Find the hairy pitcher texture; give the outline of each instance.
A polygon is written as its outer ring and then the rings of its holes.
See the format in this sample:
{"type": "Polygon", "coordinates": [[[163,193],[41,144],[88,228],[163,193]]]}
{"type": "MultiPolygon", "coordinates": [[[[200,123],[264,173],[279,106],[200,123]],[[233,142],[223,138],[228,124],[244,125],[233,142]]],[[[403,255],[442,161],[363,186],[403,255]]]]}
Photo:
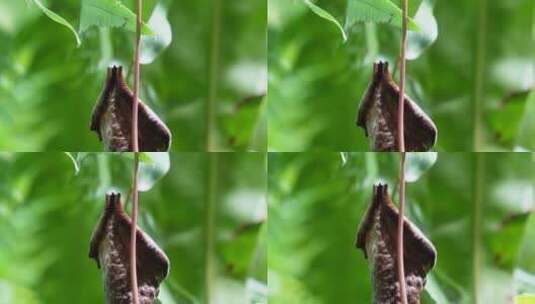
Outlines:
{"type": "MultiPolygon", "coordinates": [[[[119,193],[107,193],[105,208],[92,236],[90,243],[89,257],[94,259],[102,271],[106,303],[111,304],[132,304],[132,293],[130,273],[130,253],[129,249],[130,241],[130,234],[132,226],[130,218],[123,209],[119,193]]],[[[137,272],[140,304],[155,304],[159,291],[159,286],[168,274],[170,262],[163,250],[141,229],[137,228],[137,272]]]]}
{"type": "MultiPolygon", "coordinates": [[[[389,71],[387,62],[379,62],[374,64],[372,79],[359,106],[357,118],[356,122],[358,126],[364,129],[366,135],[369,139],[372,151],[398,151],[398,103],[400,91],[398,87],[395,83],[389,71]]],[[[404,97],[404,129],[405,147],[406,151],[427,151],[431,149],[436,141],[438,131],[434,123],[428,115],[413,101],[406,95],[404,97]]]]}
{"type": "MultiPolygon", "coordinates": [[[[132,124],[132,113],[134,98],[133,94],[127,85],[122,73],[122,66],[114,66],[107,69],[107,75],[104,87],[100,96],[93,110],[91,121],[90,129],[98,134],[99,138],[104,144],[106,150],[111,151],[133,151],[132,124]]],[[[149,152],[164,152],[169,150],[172,135],[169,129],[161,119],[145,104],[140,99],[138,116],[139,124],[138,128],[139,146],[140,151],[149,152]]]]}
{"type": "MultiPolygon", "coordinates": [[[[396,270],[397,257],[396,246],[396,236],[399,213],[389,197],[387,185],[377,183],[374,187],[372,201],[362,221],[357,234],[356,247],[363,250],[365,256],[368,260],[372,279],[373,291],[373,303],[380,304],[401,304],[399,283],[396,270]]],[[[404,257],[406,285],[408,304],[420,304],[420,298],[425,286],[427,273],[432,269],[436,262],[437,252],[433,245],[415,225],[405,218],[404,223],[404,242],[405,252],[404,257]]]]}

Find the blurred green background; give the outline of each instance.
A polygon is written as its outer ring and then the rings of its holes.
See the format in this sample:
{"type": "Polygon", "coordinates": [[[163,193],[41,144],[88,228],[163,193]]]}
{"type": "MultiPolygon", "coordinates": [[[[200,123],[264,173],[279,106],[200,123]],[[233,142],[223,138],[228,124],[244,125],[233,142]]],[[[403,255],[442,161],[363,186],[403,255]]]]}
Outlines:
{"type": "MultiPolygon", "coordinates": [[[[423,30],[423,37],[409,33],[409,45],[407,73],[407,92],[434,120],[439,130],[435,151],[480,151],[535,150],[535,95],[533,91],[535,68],[535,2],[531,0],[488,1],[484,0],[471,1],[459,0],[446,1],[425,0],[408,2],[410,11],[423,30]],[[481,134],[474,138],[475,117],[480,118],[481,134]],[[475,111],[475,99],[482,105],[475,111]],[[478,37],[482,37],[482,42],[478,45],[478,37]]],[[[380,60],[389,60],[391,72],[399,55],[400,29],[391,25],[374,23],[351,23],[347,21],[352,12],[346,6],[358,0],[325,0],[311,1],[331,14],[346,30],[349,39],[344,43],[340,31],[334,24],[319,17],[302,0],[269,0],[268,8],[269,120],[268,145],[270,151],[369,151],[363,130],[355,126],[357,108],[370,79],[373,62],[380,60]]]]}
{"type": "MultiPolygon", "coordinates": [[[[209,94],[213,91],[215,126],[211,131],[214,141],[209,151],[238,150],[266,150],[266,133],[263,97],[266,93],[266,26],[267,6],[265,0],[239,1],[219,1],[220,9],[214,8],[216,1],[208,0],[192,1],[146,0],[144,4],[144,20],[149,20],[153,13],[160,9],[155,29],[163,29],[162,40],[171,39],[169,46],[152,41],[144,42],[146,54],[154,60],[150,64],[142,64],[141,97],[166,123],[173,133],[172,151],[206,151],[206,117],[209,94]],[[221,21],[213,26],[214,13],[221,21]]],[[[75,37],[66,27],[54,22],[44,14],[33,1],[0,1],[0,104],[0,150],[19,151],[101,151],[102,147],[95,133],[88,131],[91,112],[103,86],[107,66],[120,63],[128,73],[132,61],[134,33],[117,28],[91,27],[81,34],[79,30],[81,5],[86,0],[40,1],[47,7],[67,20],[81,36],[82,44],[77,48],[75,37]]],[[[121,1],[133,10],[133,0],[121,1]]]]}
{"type": "MultiPolygon", "coordinates": [[[[515,294],[535,293],[535,241],[535,216],[532,212],[534,206],[535,156],[525,153],[440,153],[433,166],[434,154],[414,154],[407,159],[407,216],[432,240],[438,251],[437,264],[428,276],[423,303],[512,303],[515,294]]],[[[397,183],[399,163],[398,155],[389,153],[341,153],[318,152],[314,153],[272,153],[269,157],[268,197],[269,221],[268,273],[269,281],[269,303],[371,303],[371,279],[363,252],[354,246],[358,226],[370,200],[373,185],[379,181],[388,183],[391,195],[397,183]]],[[[397,203],[398,199],[395,193],[393,200],[397,203]]]]}
{"type": "MultiPolygon", "coordinates": [[[[160,154],[150,161],[144,160],[141,165],[141,188],[150,190],[140,193],[140,226],[164,249],[171,261],[170,274],[161,286],[160,299],[162,303],[206,303],[206,286],[211,286],[212,296],[210,303],[266,303],[267,294],[266,253],[267,240],[266,213],[266,155],[254,153],[213,154],[201,153],[171,153],[170,158],[171,169],[162,177],[168,163],[167,154],[160,154]],[[214,247],[213,252],[205,252],[211,243],[214,247]]],[[[65,153],[1,153],[0,158],[0,254],[0,304],[67,303],[103,303],[103,290],[100,271],[93,260],[88,258],[89,242],[94,227],[102,211],[106,191],[113,189],[121,192],[124,199],[130,186],[133,159],[129,154],[83,153],[73,155],[80,167],[77,174],[70,158],[65,153]]]]}

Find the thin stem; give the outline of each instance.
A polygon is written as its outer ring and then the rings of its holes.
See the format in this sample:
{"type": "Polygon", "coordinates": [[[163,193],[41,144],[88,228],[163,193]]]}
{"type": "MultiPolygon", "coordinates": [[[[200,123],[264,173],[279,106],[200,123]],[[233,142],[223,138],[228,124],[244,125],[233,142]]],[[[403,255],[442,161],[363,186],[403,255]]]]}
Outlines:
{"type": "Polygon", "coordinates": [[[138,116],[139,98],[140,76],[140,46],[141,42],[142,8],[142,0],[136,0],[136,14],[137,18],[136,25],[135,50],[134,57],[134,87],[133,92],[134,98],[132,116],[132,148],[133,152],[139,152],[138,125],[138,116]]]}
{"type": "Polygon", "coordinates": [[[405,159],[406,153],[402,152],[400,155],[400,170],[399,177],[400,175],[399,194],[399,213],[397,235],[397,272],[400,289],[401,303],[403,304],[407,304],[407,297],[405,281],[404,260],[404,235],[404,226],[405,200],[405,159]]]}
{"type": "Polygon", "coordinates": [[[138,207],[138,193],[139,159],[139,153],[134,153],[134,165],[133,180],[132,203],[132,219],[130,245],[130,267],[133,304],[139,304],[139,299],[137,279],[137,255],[136,248],[137,250],[136,239],[137,241],[136,233],[137,229],[138,207]]]}
{"type": "Polygon", "coordinates": [[[405,152],[404,127],[404,104],[405,86],[406,64],[406,60],[405,56],[407,44],[407,4],[408,0],[403,0],[403,7],[402,5],[403,12],[402,33],[402,37],[400,51],[400,90],[398,102],[398,136],[399,152],[405,152]]]}
{"type": "MultiPolygon", "coordinates": [[[[477,10],[479,12],[476,53],[476,65],[474,101],[473,122],[474,138],[473,147],[475,152],[481,151],[483,142],[481,126],[484,83],[484,74],[486,51],[487,4],[487,0],[479,0],[479,4],[477,10]]],[[[484,153],[476,153],[475,174],[475,190],[473,220],[473,264],[473,303],[480,304],[480,297],[479,293],[480,289],[481,255],[481,223],[483,196],[483,180],[485,172],[484,163],[484,153]]]]}
{"type": "Polygon", "coordinates": [[[132,192],[132,220],[130,246],[130,272],[131,278],[132,300],[132,304],[139,304],[139,299],[137,273],[137,245],[136,243],[137,239],[136,234],[137,230],[138,208],[139,204],[138,197],[139,156],[138,120],[139,95],[140,79],[140,48],[141,36],[142,14],[142,0],[136,0],[136,33],[135,42],[134,65],[134,88],[133,93],[134,97],[133,101],[132,120],[132,149],[134,153],[134,166],[132,192]]]}
{"type": "Polygon", "coordinates": [[[397,242],[397,273],[400,291],[401,303],[403,304],[407,304],[407,297],[405,280],[404,257],[404,231],[405,191],[405,161],[406,155],[405,151],[404,128],[404,107],[406,64],[407,30],[408,14],[408,0],[402,0],[402,11],[403,15],[402,22],[402,34],[399,59],[400,61],[400,90],[398,104],[398,139],[400,155],[399,192],[399,210],[397,242]]]}
{"type": "MultiPolygon", "coordinates": [[[[473,148],[475,152],[481,151],[483,142],[481,126],[484,82],[484,72],[486,52],[486,47],[487,7],[487,0],[479,0],[479,4],[477,10],[479,13],[476,54],[476,65],[474,101],[473,120],[474,139],[473,140],[473,148]]],[[[480,289],[481,255],[481,220],[483,193],[484,163],[484,153],[476,153],[475,174],[475,181],[474,186],[475,190],[473,220],[473,245],[473,298],[473,303],[480,304],[480,297],[479,293],[480,289]]]]}
{"type": "Polygon", "coordinates": [[[486,46],[487,8],[487,0],[480,0],[477,10],[479,13],[476,54],[476,73],[474,99],[473,122],[474,137],[473,148],[475,152],[481,152],[483,142],[482,125],[482,104],[483,100],[484,78],[485,68],[486,46]]]}
{"type": "Polygon", "coordinates": [[[481,277],[480,278],[481,268],[481,233],[482,211],[485,169],[484,162],[485,153],[475,153],[475,166],[474,187],[475,195],[474,199],[473,222],[473,237],[472,235],[473,247],[473,291],[474,299],[473,303],[478,304],[480,303],[480,298],[479,294],[481,277]]]}
{"type": "Polygon", "coordinates": [[[206,113],[205,122],[205,145],[206,151],[213,151],[215,148],[215,134],[214,136],[215,124],[216,102],[218,86],[219,62],[221,22],[221,0],[212,0],[213,6],[211,42],[209,73],[209,88],[206,113]]]}
{"type": "Polygon", "coordinates": [[[208,170],[206,195],[206,203],[205,234],[205,303],[210,304],[212,303],[212,297],[214,288],[215,276],[215,272],[214,255],[215,249],[214,245],[215,241],[215,225],[216,209],[218,168],[218,153],[214,152],[208,154],[208,170]]]}

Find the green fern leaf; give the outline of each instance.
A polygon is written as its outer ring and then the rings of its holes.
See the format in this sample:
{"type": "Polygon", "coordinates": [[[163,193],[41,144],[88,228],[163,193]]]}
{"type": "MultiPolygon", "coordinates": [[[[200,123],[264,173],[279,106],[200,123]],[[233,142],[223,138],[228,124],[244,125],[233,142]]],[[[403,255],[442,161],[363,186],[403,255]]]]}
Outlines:
{"type": "MultiPolygon", "coordinates": [[[[346,15],[346,27],[352,25],[357,22],[365,22],[386,23],[397,27],[401,27],[402,21],[402,10],[389,0],[348,0],[348,5],[346,15]]],[[[419,33],[420,29],[413,19],[409,17],[408,25],[408,29],[419,33]]]]}
{"type": "MultiPolygon", "coordinates": [[[[118,27],[130,31],[135,32],[136,28],[136,15],[118,0],[83,0],[82,2],[80,22],[80,32],[83,32],[92,26],[109,27],[118,27]]],[[[152,30],[145,24],[142,25],[142,34],[149,35],[153,34],[152,30]]]]}

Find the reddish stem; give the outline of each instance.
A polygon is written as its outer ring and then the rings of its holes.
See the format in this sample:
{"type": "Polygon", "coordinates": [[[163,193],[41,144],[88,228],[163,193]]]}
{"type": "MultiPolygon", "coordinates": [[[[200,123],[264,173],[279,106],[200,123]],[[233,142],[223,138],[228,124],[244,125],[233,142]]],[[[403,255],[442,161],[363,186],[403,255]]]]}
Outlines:
{"type": "Polygon", "coordinates": [[[138,207],[138,187],[139,157],[139,153],[134,153],[134,167],[133,180],[132,203],[132,222],[131,229],[130,258],[130,267],[133,304],[139,304],[139,297],[137,279],[137,256],[136,233],[137,229],[138,207]]]}
{"type": "Polygon", "coordinates": [[[402,21],[402,35],[400,51],[400,90],[398,104],[398,139],[400,155],[399,204],[398,232],[397,239],[397,273],[400,290],[401,304],[407,304],[407,297],[405,280],[404,261],[403,231],[404,223],[405,195],[405,160],[406,154],[405,150],[404,129],[404,104],[405,86],[406,64],[406,52],[407,40],[408,0],[402,0],[402,12],[403,16],[402,21]]]}
{"type": "Polygon", "coordinates": [[[398,136],[399,152],[405,153],[404,123],[404,104],[405,86],[406,64],[406,60],[405,56],[407,43],[407,0],[403,0],[403,11],[402,34],[402,38],[400,50],[400,90],[398,102],[398,136]]]}
{"type": "Polygon", "coordinates": [[[137,273],[137,251],[136,236],[138,212],[138,188],[139,154],[138,122],[138,118],[140,77],[140,51],[142,16],[142,0],[136,0],[136,33],[135,42],[134,65],[134,88],[133,92],[134,98],[132,114],[132,149],[134,153],[134,167],[132,193],[132,219],[130,245],[130,270],[131,278],[132,300],[132,304],[139,304],[139,299],[137,273]]]}
{"type": "Polygon", "coordinates": [[[139,98],[140,76],[140,51],[141,29],[141,13],[142,0],[137,0],[136,11],[137,18],[136,27],[135,49],[134,60],[134,87],[133,91],[134,99],[132,115],[132,148],[133,152],[139,152],[138,129],[138,118],[139,98]]]}
{"type": "Polygon", "coordinates": [[[398,280],[400,287],[401,304],[407,304],[407,298],[405,281],[404,260],[404,248],[403,244],[404,236],[403,237],[404,232],[403,228],[404,226],[405,192],[405,172],[405,160],[406,153],[402,152],[400,155],[400,174],[399,197],[399,210],[397,242],[397,268],[398,280]]]}

